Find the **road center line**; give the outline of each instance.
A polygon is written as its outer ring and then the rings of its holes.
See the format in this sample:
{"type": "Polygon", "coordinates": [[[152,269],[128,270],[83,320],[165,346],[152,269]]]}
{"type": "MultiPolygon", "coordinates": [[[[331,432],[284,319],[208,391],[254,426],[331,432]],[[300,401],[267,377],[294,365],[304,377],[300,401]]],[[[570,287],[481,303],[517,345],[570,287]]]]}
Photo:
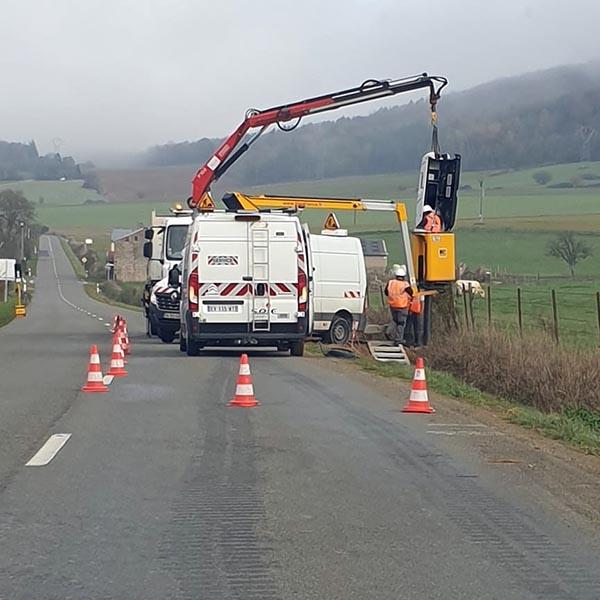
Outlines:
{"type": "Polygon", "coordinates": [[[72,434],[68,433],[64,433],[52,435],[40,449],[26,464],[26,466],[44,466],[50,463],[52,460],[70,438],[72,434]]]}

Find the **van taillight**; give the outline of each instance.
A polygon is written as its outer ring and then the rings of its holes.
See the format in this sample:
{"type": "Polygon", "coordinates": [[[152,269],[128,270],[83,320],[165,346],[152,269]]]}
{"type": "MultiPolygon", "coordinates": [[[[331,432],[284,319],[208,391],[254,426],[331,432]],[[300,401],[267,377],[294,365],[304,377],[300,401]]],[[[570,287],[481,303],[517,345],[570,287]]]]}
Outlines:
{"type": "Polygon", "coordinates": [[[188,295],[189,311],[198,311],[198,294],[199,284],[198,273],[195,269],[189,276],[188,287],[188,295]]]}
{"type": "Polygon", "coordinates": [[[305,312],[307,303],[308,296],[307,281],[306,275],[301,269],[298,273],[298,309],[305,312]]]}

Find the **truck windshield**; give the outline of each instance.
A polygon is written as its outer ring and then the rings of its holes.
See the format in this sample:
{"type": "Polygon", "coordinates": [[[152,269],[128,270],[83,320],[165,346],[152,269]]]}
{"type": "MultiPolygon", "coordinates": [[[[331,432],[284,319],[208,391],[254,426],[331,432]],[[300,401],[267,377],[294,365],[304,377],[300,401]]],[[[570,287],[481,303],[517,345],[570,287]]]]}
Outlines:
{"type": "Polygon", "coordinates": [[[187,223],[186,225],[173,225],[168,227],[167,234],[167,238],[166,247],[167,245],[166,258],[169,260],[181,260],[183,256],[183,249],[185,245],[188,227],[187,223]]]}

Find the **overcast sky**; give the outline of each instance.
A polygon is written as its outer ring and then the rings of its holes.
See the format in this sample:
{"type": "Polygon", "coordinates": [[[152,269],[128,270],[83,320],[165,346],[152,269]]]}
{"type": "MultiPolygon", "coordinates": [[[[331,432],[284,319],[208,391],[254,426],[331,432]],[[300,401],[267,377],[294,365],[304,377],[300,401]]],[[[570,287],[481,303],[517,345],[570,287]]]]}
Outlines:
{"type": "MultiPolygon", "coordinates": [[[[394,78],[426,71],[447,76],[454,91],[499,77],[567,63],[585,62],[600,57],[600,37],[594,33],[600,18],[600,2],[593,0],[253,0],[0,0],[0,139],[23,141],[34,138],[42,152],[52,151],[54,137],[64,140],[60,151],[82,160],[109,151],[128,152],[159,143],[224,135],[234,128],[249,106],[260,108],[358,84],[367,78],[394,78]]],[[[377,108],[375,103],[362,109],[368,113],[377,108]]]]}

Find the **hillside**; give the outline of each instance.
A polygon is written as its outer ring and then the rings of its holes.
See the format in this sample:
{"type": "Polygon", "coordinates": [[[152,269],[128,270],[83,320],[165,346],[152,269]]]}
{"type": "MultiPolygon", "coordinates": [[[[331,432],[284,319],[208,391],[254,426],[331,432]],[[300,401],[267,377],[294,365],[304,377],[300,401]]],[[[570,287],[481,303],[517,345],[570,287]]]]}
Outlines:
{"type": "MultiPolygon", "coordinates": [[[[524,168],[539,165],[600,159],[600,136],[594,136],[587,145],[582,141],[582,128],[600,130],[600,61],[583,65],[565,66],[519,76],[495,80],[466,91],[444,95],[439,106],[441,137],[443,150],[462,153],[466,169],[524,168]]],[[[422,99],[400,106],[381,109],[367,117],[341,118],[332,122],[308,123],[291,134],[274,131],[268,134],[232,168],[238,181],[249,184],[400,172],[415,169],[423,152],[428,150],[430,142],[428,103],[422,99]]],[[[140,159],[147,166],[201,165],[218,146],[219,140],[204,138],[200,140],[152,147],[140,159]]]]}

